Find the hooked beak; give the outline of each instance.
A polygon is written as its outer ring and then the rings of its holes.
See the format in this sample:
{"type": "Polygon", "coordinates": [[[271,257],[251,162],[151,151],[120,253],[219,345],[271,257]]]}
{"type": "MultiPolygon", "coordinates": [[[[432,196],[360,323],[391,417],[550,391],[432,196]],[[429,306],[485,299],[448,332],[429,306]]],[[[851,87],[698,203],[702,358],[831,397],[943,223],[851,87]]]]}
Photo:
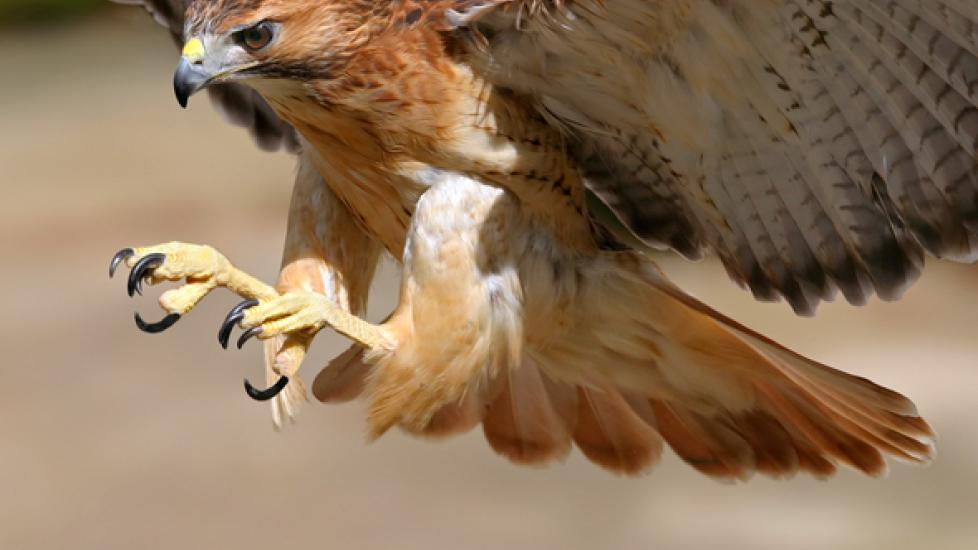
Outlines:
{"type": "Polygon", "coordinates": [[[204,69],[203,62],[205,53],[202,41],[197,37],[187,42],[183,50],[182,57],[179,63],[174,76],[174,91],[178,102],[183,108],[187,106],[190,96],[207,86],[214,77],[204,69]]]}
{"type": "Polygon", "coordinates": [[[203,72],[199,65],[191,65],[185,57],[179,63],[174,78],[174,89],[177,100],[181,107],[186,108],[190,97],[198,91],[206,86],[210,79],[209,75],[203,72]]]}

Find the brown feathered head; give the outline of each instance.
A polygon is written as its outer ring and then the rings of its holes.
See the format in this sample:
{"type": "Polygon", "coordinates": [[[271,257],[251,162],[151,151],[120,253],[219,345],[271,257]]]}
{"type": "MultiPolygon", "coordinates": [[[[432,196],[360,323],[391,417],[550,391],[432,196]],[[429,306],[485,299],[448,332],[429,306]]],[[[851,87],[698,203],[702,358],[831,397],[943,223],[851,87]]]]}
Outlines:
{"type": "Polygon", "coordinates": [[[233,81],[266,80],[323,80],[342,71],[342,66],[375,35],[390,26],[396,2],[380,0],[330,0],[308,1],[282,0],[195,0],[188,9],[184,34],[187,39],[173,85],[179,102],[184,106],[192,94],[213,83],[233,81]]]}

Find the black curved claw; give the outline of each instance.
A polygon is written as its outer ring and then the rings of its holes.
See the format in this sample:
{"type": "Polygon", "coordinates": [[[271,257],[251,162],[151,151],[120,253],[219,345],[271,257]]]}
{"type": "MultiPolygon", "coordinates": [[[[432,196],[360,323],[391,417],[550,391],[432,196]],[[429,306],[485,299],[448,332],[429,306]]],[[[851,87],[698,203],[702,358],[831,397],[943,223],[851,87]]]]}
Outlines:
{"type": "Polygon", "coordinates": [[[289,382],[289,378],[285,376],[280,376],[279,380],[271,387],[265,390],[257,390],[246,378],[244,381],[245,390],[249,397],[257,401],[266,401],[273,398],[283,391],[289,382]]]}
{"type": "Polygon", "coordinates": [[[240,321],[244,316],[244,310],[258,305],[260,303],[256,300],[246,300],[236,306],[230,311],[219,329],[218,340],[223,349],[227,349],[229,344],[230,335],[234,325],[240,321]]]}
{"type": "Polygon", "coordinates": [[[258,326],[257,327],[253,327],[243,332],[237,341],[237,348],[240,350],[247,341],[253,337],[262,333],[262,327],[258,326]]]}
{"type": "Polygon", "coordinates": [[[132,297],[136,293],[142,294],[142,282],[144,277],[163,264],[165,260],[165,255],[160,253],[153,253],[145,256],[136,263],[129,274],[127,285],[128,296],[132,297]]]}
{"type": "Polygon", "coordinates": [[[156,323],[146,323],[137,312],[134,316],[137,327],[141,330],[148,333],[160,333],[173,326],[176,322],[180,320],[181,315],[176,313],[169,314],[160,321],[156,323]]]}
{"type": "Polygon", "coordinates": [[[111,260],[109,272],[110,279],[113,278],[116,271],[120,263],[131,257],[135,255],[134,249],[130,248],[125,248],[116,253],[111,260]]]}

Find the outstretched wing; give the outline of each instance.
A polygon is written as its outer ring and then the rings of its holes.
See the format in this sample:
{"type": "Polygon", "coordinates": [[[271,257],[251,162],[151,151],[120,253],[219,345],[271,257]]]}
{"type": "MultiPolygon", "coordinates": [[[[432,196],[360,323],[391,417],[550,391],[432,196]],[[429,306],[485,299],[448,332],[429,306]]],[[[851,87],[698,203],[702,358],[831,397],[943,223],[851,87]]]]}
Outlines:
{"type": "MultiPolygon", "coordinates": [[[[285,150],[291,152],[298,152],[300,148],[296,132],[290,125],[279,118],[260,95],[250,88],[237,84],[221,84],[208,87],[209,95],[213,103],[227,118],[229,122],[247,129],[261,149],[268,151],[285,150]]],[[[184,14],[191,0],[111,0],[117,3],[131,5],[141,5],[152,15],[157,22],[167,28],[178,45],[183,45],[184,14]]]]}
{"type": "Polygon", "coordinates": [[[919,276],[924,251],[940,258],[974,261],[978,248],[978,3],[968,0],[489,0],[457,3],[465,8],[448,18],[477,31],[479,48],[472,65],[494,82],[532,97],[543,114],[568,134],[592,189],[634,234],[650,246],[670,247],[691,258],[715,251],[733,277],[761,299],[786,298],[798,313],[809,314],[839,288],[850,303],[862,304],[874,291],[884,299],[894,299],[919,276]]]}

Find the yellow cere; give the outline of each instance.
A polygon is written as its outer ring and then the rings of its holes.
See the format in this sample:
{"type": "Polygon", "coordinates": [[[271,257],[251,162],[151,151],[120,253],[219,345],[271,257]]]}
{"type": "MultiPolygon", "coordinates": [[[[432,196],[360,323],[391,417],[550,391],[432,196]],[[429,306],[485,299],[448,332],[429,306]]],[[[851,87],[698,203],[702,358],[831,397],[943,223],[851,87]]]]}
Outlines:
{"type": "Polygon", "coordinates": [[[204,47],[202,41],[198,38],[193,38],[186,43],[182,51],[182,56],[192,63],[200,60],[204,57],[205,53],[204,47]]]}

